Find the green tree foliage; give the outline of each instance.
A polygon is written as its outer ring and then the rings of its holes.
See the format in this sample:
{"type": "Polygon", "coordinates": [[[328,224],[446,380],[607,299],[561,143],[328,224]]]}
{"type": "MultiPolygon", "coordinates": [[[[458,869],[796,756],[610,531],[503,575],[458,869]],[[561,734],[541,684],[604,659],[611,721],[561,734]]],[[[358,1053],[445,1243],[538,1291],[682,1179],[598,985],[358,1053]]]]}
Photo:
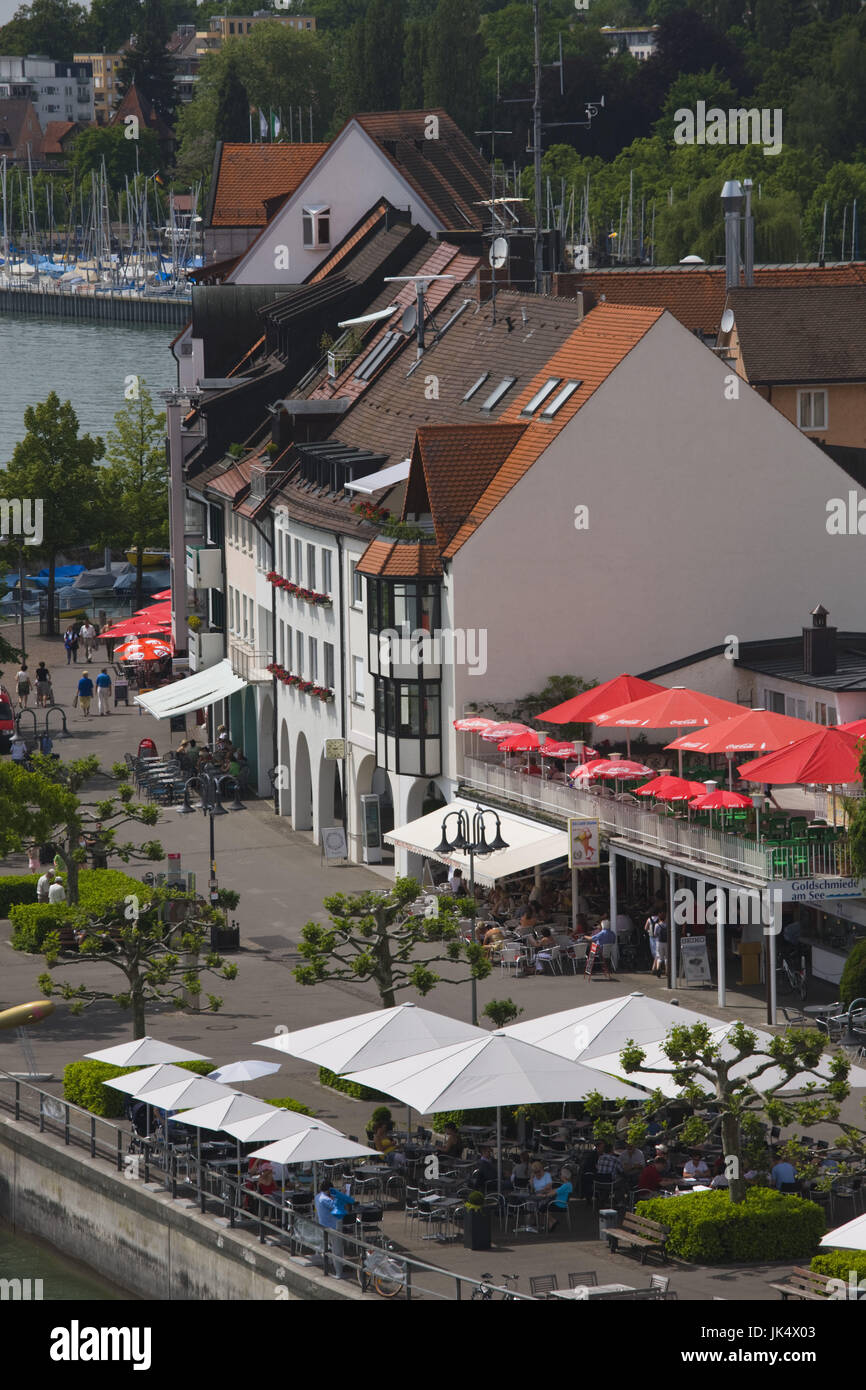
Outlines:
{"type": "Polygon", "coordinates": [[[391,891],[331,896],[323,903],[331,918],[330,926],[311,921],[304,926],[299,950],[306,963],[293,972],[298,983],[311,986],[333,980],[371,981],[378,990],[383,1008],[395,1006],[397,993],[412,988],[424,997],[442,980],[430,967],[437,963],[468,966],[469,974],[462,980],[487,978],[492,967],[481,945],[461,941],[456,906],[447,899],[438,899],[439,915],[432,918],[414,917],[407,910],[419,895],[419,884],[411,878],[398,878],[391,891]]]}
{"type": "Polygon", "coordinates": [[[202,975],[210,972],[228,981],[237,977],[237,967],[205,947],[211,926],[225,923],[224,915],[193,896],[162,888],[155,890],[151,902],[142,906],[134,899],[118,903],[114,909],[89,919],[77,958],[64,961],[64,968],[97,964],[113,967],[123,975],[126,986],[118,993],[94,985],[55,980],[50,972],[57,967],[61,947],[57,934],[47,937],[43,950],[48,969],[38,980],[45,996],[59,996],[68,1002],[73,1015],[99,1000],[111,1000],[119,1008],[132,1013],[133,1039],[145,1037],[147,1008],[166,1004],[179,1010],[218,1012],[223,1002],[219,996],[207,995],[207,1006],[201,1007],[202,975]]]}
{"type": "Polygon", "coordinates": [[[127,51],[119,76],[121,91],[124,96],[134,83],[139,92],[148,98],[159,115],[169,123],[173,122],[175,106],[174,69],[167,51],[167,45],[172,32],[172,23],[165,0],[144,0],[135,35],[135,47],[127,51]]]}
{"type": "Polygon", "coordinates": [[[421,17],[406,21],[405,28],[402,83],[400,105],[401,109],[416,110],[423,106],[424,98],[424,75],[427,63],[428,29],[427,21],[421,17]]]}
{"type": "Polygon", "coordinates": [[[168,472],[164,447],[165,415],[156,411],[150,394],[143,379],[133,378],[127,389],[135,394],[115,416],[115,429],[108,434],[106,445],[107,466],[102,471],[103,497],[102,511],[106,521],[104,535],[105,543],[121,549],[132,547],[136,552],[136,603],[139,608],[143,600],[143,553],[146,548],[166,545],[168,541],[168,472]]]}
{"type": "Polygon", "coordinates": [[[22,5],[15,12],[12,19],[0,28],[0,54],[16,56],[43,55],[57,61],[70,62],[75,51],[79,50],[87,38],[88,13],[85,7],[70,0],[35,0],[29,5],[22,5]]]}
{"type": "Polygon", "coordinates": [[[62,402],[53,390],[46,400],[24,411],[25,436],[15,447],[4,477],[4,492],[7,497],[40,500],[42,504],[42,544],[30,551],[45,558],[49,572],[46,594],[48,609],[48,634],[55,634],[54,598],[56,557],[63,550],[92,543],[94,518],[98,513],[100,491],[99,470],[95,462],[103,453],[103,440],[78,433],[78,419],[70,401],[62,402]]]}
{"type": "Polygon", "coordinates": [[[480,67],[484,46],[480,31],[480,15],[476,0],[440,0],[430,21],[428,60],[425,81],[425,101],[430,107],[443,108],[471,139],[478,124],[480,67]]]}
{"type": "Polygon", "coordinates": [[[249,140],[249,115],[250,107],[247,92],[240,74],[236,53],[232,53],[226,65],[217,95],[217,102],[215,126],[215,135],[217,139],[230,142],[241,143],[249,140]]]}
{"type": "Polygon", "coordinates": [[[128,863],[130,859],[159,860],[165,856],[161,844],[152,840],[141,845],[117,840],[117,831],[125,824],[155,825],[159,818],[158,807],[134,802],[134,790],[126,781],[126,767],[116,764],[109,779],[100,771],[98,760],[93,756],[67,763],[37,754],[33,760],[33,772],[11,763],[0,763],[0,856],[53,843],[66,871],[66,897],[68,904],[78,904],[78,873],[87,856],[86,841],[98,846],[102,853],[116,856],[128,863]],[[95,801],[83,802],[77,792],[98,779],[102,795],[95,801]]]}
{"type": "Polygon", "coordinates": [[[139,26],[141,15],[141,0],[92,0],[88,20],[89,43],[88,51],[118,52],[122,44],[126,44],[139,26]]]}
{"type": "Polygon", "coordinates": [[[399,109],[401,94],[405,35],[402,0],[371,0],[364,17],[362,70],[365,84],[364,100],[361,109],[371,111],[386,111],[399,109]]]}
{"type": "Polygon", "coordinates": [[[152,130],[140,128],[138,140],[126,139],[124,125],[103,126],[90,126],[81,131],[74,141],[71,164],[76,180],[89,189],[91,173],[98,173],[105,161],[106,176],[112,191],[117,192],[124,188],[124,178],[132,179],[136,173],[138,154],[138,167],[149,172],[157,171],[162,163],[157,138],[152,130]]]}

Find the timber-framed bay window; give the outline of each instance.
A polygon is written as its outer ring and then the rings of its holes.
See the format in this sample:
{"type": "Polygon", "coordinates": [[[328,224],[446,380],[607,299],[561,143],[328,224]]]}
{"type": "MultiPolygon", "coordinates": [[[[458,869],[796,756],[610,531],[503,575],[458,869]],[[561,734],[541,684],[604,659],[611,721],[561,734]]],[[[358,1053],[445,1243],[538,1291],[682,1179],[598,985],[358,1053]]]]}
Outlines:
{"type": "Polygon", "coordinates": [[[441,590],[439,582],[419,579],[384,579],[367,577],[367,610],[369,669],[373,675],[394,678],[438,680],[441,674],[441,645],[436,639],[441,630],[441,590]]]}
{"type": "Polygon", "coordinates": [[[379,765],[399,774],[436,776],[441,770],[441,686],[438,680],[399,680],[377,677],[375,681],[375,717],[377,761],[379,765]]]}

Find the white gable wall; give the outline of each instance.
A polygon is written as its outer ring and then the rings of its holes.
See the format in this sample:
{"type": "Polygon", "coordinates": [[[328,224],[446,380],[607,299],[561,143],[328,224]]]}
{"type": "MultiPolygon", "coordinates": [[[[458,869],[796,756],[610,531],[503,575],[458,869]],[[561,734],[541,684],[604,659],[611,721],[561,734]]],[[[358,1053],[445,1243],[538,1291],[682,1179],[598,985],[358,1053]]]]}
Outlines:
{"type": "Polygon", "coordinates": [[[726,641],[731,633],[746,641],[799,630],[820,598],[841,630],[864,628],[862,537],[827,535],[827,500],[848,494],[849,477],[782,416],[740,381],[740,400],[725,399],[726,366],[666,313],[458,553],[454,560],[454,622],[467,628],[488,627],[488,663],[484,676],[459,672],[457,701],[505,700],[543,687],[547,675],[566,672],[601,681],[622,671],[641,671],[726,641]],[[589,529],[575,530],[574,511],[579,504],[589,507],[589,529]]]}
{"type": "Polygon", "coordinates": [[[274,217],[266,230],[228,278],[228,283],[251,284],[296,284],[304,281],[380,197],[385,197],[398,209],[409,209],[412,221],[434,234],[445,230],[387,157],[356,123],[351,123],[317,163],[300,187],[274,217]],[[306,206],[328,206],[331,214],[330,247],[322,249],[310,249],[303,246],[302,208],[306,206]],[[277,269],[278,264],[285,265],[285,251],[288,255],[288,268],[277,269]]]}

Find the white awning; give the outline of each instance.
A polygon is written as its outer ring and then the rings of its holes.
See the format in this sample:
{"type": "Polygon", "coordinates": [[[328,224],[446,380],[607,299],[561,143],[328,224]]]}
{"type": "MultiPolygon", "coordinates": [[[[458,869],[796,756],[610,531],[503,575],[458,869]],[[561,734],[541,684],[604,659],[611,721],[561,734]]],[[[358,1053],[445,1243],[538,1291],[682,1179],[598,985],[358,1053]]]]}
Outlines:
{"type": "MultiPolygon", "coordinates": [[[[498,880],[565,856],[568,852],[568,837],[565,831],[499,811],[502,838],[506,841],[508,848],[489,855],[474,857],[475,881],[490,886],[498,880]]],[[[468,876],[469,856],[456,852],[446,855],[438,853],[435,847],[441,842],[443,819],[450,812],[464,810],[471,821],[476,811],[487,809],[474,802],[457,800],[409,824],[396,828],[383,837],[388,842],[442,863],[459,865],[468,876]]],[[[485,836],[489,843],[495,837],[495,821],[491,813],[484,816],[485,836]]],[[[447,824],[449,839],[457,834],[457,819],[453,816],[447,824]]]]}
{"type": "Polygon", "coordinates": [[[182,715],[224,699],[244,688],[246,682],[234,673],[229,660],[225,659],[214,666],[154,691],[136,697],[136,702],[156,718],[161,719],[182,715]]]}
{"type": "Polygon", "coordinates": [[[406,459],[398,463],[385,468],[376,473],[345,483],[346,490],[369,494],[394,485],[408,478],[412,459],[406,459]]]}

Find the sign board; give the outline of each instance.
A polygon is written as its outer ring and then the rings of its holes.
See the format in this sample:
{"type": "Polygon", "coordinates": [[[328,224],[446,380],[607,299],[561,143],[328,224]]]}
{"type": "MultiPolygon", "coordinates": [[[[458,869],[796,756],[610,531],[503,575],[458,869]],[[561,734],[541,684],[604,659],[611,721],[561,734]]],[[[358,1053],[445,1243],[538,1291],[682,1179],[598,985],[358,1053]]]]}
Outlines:
{"type": "Polygon", "coordinates": [[[382,840],[380,803],[379,796],[373,793],[361,796],[362,813],[363,863],[382,863],[382,840]]]}
{"type": "Polygon", "coordinates": [[[346,755],[346,742],[342,739],[327,739],[325,742],[325,759],[340,760],[345,759],[346,755]]]}
{"type": "Polygon", "coordinates": [[[773,881],[772,888],[781,891],[783,902],[800,902],[819,906],[823,902],[835,899],[846,899],[863,897],[866,881],[857,877],[818,876],[811,878],[773,881]]]}
{"type": "Polygon", "coordinates": [[[599,837],[599,824],[597,819],[569,818],[568,828],[569,836],[569,866],[573,868],[591,867],[599,865],[600,842],[599,837]]]}
{"type": "Polygon", "coordinates": [[[179,882],[182,876],[182,862],[180,853],[169,853],[167,856],[168,864],[167,880],[170,884],[179,882]]]}
{"type": "Polygon", "coordinates": [[[328,860],[348,858],[347,840],[344,828],[340,826],[324,828],[321,832],[322,836],[321,843],[324,856],[328,860]]]}
{"type": "Polygon", "coordinates": [[[588,947],[587,951],[585,967],[585,978],[591,977],[595,961],[599,957],[600,951],[600,947],[598,942],[591,942],[588,947]]]}
{"type": "Polygon", "coordinates": [[[680,971],[687,983],[711,983],[711,978],[706,939],[702,936],[696,937],[686,936],[680,939],[679,948],[680,971]]]}

